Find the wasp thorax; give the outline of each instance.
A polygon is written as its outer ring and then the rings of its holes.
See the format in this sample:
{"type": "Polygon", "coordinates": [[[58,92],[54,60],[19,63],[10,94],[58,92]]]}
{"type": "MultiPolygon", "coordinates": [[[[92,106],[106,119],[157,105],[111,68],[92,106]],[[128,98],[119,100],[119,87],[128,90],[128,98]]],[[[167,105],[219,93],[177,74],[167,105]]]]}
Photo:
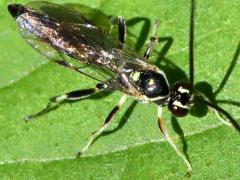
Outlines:
{"type": "Polygon", "coordinates": [[[174,115],[178,117],[182,117],[188,114],[189,111],[190,99],[191,98],[190,87],[189,83],[182,82],[178,82],[176,83],[175,83],[171,89],[171,90],[168,102],[168,108],[172,113],[174,115]]]}
{"type": "Polygon", "coordinates": [[[145,71],[133,71],[130,75],[131,78],[138,89],[145,95],[150,98],[163,97],[169,95],[169,86],[166,78],[164,74],[163,73],[147,70],[145,71]]]}

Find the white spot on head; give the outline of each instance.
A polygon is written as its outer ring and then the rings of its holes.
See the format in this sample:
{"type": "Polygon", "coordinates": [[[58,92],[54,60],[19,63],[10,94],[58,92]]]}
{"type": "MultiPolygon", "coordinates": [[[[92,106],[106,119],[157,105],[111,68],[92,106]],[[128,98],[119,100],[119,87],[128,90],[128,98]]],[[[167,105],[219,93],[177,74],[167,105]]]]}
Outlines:
{"type": "Polygon", "coordinates": [[[180,101],[176,100],[173,102],[173,105],[179,107],[187,109],[188,109],[190,108],[186,105],[182,105],[182,103],[180,101]]]}
{"type": "Polygon", "coordinates": [[[189,93],[189,90],[188,89],[184,89],[181,85],[178,89],[178,92],[183,93],[189,93]]]}

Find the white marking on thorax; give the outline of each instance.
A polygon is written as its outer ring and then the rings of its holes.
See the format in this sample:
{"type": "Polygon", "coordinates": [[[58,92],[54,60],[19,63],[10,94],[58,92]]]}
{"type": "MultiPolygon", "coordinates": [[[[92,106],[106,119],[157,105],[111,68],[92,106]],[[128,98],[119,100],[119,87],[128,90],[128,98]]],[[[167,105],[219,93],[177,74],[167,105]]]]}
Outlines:
{"type": "Polygon", "coordinates": [[[132,72],[130,75],[130,76],[134,81],[138,81],[140,76],[140,72],[136,71],[138,72],[132,72]]]}

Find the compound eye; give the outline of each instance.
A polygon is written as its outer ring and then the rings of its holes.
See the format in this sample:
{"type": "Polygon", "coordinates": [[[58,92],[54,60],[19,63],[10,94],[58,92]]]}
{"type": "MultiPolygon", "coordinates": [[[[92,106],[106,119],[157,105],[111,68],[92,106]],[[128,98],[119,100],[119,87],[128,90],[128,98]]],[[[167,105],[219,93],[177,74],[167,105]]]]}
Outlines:
{"type": "Polygon", "coordinates": [[[180,106],[174,103],[169,103],[168,106],[168,108],[174,116],[178,117],[182,117],[187,115],[189,111],[190,110],[186,107],[180,106]]]}

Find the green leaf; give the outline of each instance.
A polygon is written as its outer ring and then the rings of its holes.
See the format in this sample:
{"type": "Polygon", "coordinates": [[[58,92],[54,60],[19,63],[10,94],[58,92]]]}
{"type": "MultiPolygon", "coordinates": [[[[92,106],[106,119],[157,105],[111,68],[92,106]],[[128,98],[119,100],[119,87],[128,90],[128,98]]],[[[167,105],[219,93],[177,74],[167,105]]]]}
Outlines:
{"type": "MultiPolygon", "coordinates": [[[[46,105],[49,97],[73,90],[94,87],[96,82],[92,80],[51,63],[37,53],[26,44],[18,32],[14,21],[7,12],[7,4],[13,1],[3,1],[0,5],[0,48],[1,52],[0,57],[1,68],[0,74],[0,172],[3,178],[8,179],[137,179],[166,179],[185,178],[186,166],[162,138],[156,123],[157,114],[155,104],[149,104],[135,103],[131,97],[110,126],[109,131],[116,129],[119,123],[125,125],[115,131],[98,139],[83,158],[78,160],[74,159],[74,155],[85,142],[91,133],[102,125],[105,118],[117,102],[121,95],[118,91],[108,95],[102,94],[77,103],[64,104],[57,109],[27,124],[21,119],[26,115],[37,111],[46,105]]],[[[213,0],[211,1],[197,1],[196,8],[195,61],[195,81],[203,91],[208,91],[208,84],[215,92],[223,80],[231,63],[234,67],[223,89],[217,95],[216,100],[236,101],[240,100],[239,87],[240,68],[236,52],[239,45],[240,28],[239,0],[213,0]],[[202,86],[201,82],[206,82],[202,86]]],[[[239,134],[232,128],[224,127],[212,113],[193,115],[189,115],[175,121],[165,107],[164,116],[169,132],[177,143],[185,148],[193,167],[192,179],[238,179],[240,174],[239,165],[240,160],[239,156],[240,144],[239,134]]],[[[81,0],[81,5],[98,10],[107,15],[122,15],[128,20],[139,17],[149,18],[151,29],[156,18],[160,20],[160,27],[157,34],[161,37],[171,37],[174,41],[164,58],[159,63],[158,53],[165,43],[160,43],[151,60],[164,70],[171,82],[177,79],[185,79],[188,75],[188,48],[189,0],[145,1],[107,0],[109,1],[81,0]]],[[[142,23],[133,24],[128,28],[129,48],[133,47],[131,42],[137,42],[141,49],[138,53],[143,54],[145,48],[140,41],[151,34],[141,34],[142,23]]],[[[238,106],[224,103],[220,105],[236,119],[240,118],[240,110],[238,106]]],[[[64,1],[69,6],[77,8],[79,1],[64,1]]],[[[16,1],[25,4],[26,0],[16,1]]],[[[56,3],[63,3],[63,1],[54,1],[56,3]]],[[[145,33],[149,27],[145,26],[145,33]]]]}

